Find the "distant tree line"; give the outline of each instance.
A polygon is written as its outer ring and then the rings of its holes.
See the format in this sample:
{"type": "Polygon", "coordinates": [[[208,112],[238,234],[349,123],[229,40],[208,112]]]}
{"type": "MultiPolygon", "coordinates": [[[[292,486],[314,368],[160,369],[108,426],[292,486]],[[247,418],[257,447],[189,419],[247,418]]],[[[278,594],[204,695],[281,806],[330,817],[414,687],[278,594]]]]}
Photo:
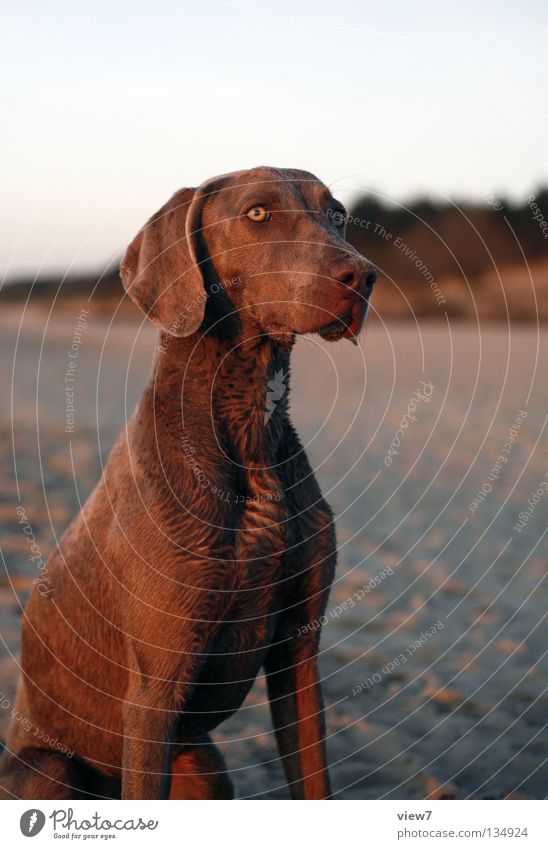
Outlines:
{"type": "Polygon", "coordinates": [[[460,277],[471,279],[495,268],[521,265],[548,258],[548,188],[544,188],[520,203],[513,203],[506,199],[490,197],[487,202],[437,202],[426,199],[419,199],[407,205],[399,204],[387,205],[371,194],[362,196],[349,210],[347,238],[361,252],[370,258],[387,277],[401,281],[424,279],[426,269],[433,278],[460,277]]]}
{"type": "MultiPolygon", "coordinates": [[[[478,316],[491,320],[548,321],[548,188],[542,188],[519,204],[504,198],[487,197],[479,202],[440,202],[422,198],[406,204],[387,204],[371,193],[359,198],[348,210],[347,239],[362,253],[372,260],[379,270],[379,285],[376,289],[373,302],[379,317],[400,319],[414,317],[474,319],[478,316]]],[[[137,314],[137,310],[124,295],[116,263],[101,273],[78,273],[67,276],[51,274],[36,281],[28,277],[0,289],[0,304],[13,300],[24,301],[29,295],[33,302],[62,305],[66,301],[93,302],[94,309],[110,315],[121,306],[122,314],[137,314]]]]}

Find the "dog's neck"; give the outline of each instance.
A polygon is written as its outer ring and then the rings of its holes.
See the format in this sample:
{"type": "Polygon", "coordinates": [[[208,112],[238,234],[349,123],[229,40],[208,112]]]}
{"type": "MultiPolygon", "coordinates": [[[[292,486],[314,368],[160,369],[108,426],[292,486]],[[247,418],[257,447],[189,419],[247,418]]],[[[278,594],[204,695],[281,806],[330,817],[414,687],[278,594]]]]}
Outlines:
{"type": "Polygon", "coordinates": [[[208,335],[178,338],[161,334],[153,377],[154,407],[158,415],[179,417],[179,426],[172,420],[174,434],[180,431],[181,419],[184,434],[195,434],[201,445],[205,440],[222,449],[225,441],[241,456],[243,466],[255,461],[258,465],[276,462],[278,447],[288,414],[290,352],[294,342],[293,337],[277,340],[267,335],[257,334],[251,338],[221,339],[208,335]]]}

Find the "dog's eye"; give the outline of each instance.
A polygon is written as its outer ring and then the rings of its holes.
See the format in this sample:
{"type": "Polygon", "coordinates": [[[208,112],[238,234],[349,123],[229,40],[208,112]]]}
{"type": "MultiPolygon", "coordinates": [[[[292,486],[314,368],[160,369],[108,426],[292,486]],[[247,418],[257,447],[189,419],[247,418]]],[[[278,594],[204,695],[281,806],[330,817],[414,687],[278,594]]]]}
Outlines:
{"type": "Polygon", "coordinates": [[[257,205],[248,210],[246,214],[249,219],[255,222],[264,222],[270,218],[270,214],[265,206],[257,205]]]}
{"type": "Polygon", "coordinates": [[[340,210],[336,210],[333,214],[332,219],[335,227],[343,227],[345,223],[345,214],[340,210]]]}

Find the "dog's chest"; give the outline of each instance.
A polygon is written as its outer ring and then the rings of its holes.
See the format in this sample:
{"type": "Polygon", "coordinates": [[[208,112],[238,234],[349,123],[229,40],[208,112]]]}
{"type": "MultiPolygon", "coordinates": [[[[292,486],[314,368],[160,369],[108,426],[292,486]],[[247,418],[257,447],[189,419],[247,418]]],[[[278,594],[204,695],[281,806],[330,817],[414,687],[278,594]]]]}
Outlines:
{"type": "Polygon", "coordinates": [[[278,620],[283,609],[284,561],[285,535],[283,531],[283,499],[266,507],[267,502],[251,501],[246,504],[237,529],[233,562],[226,565],[234,574],[231,583],[232,597],[225,621],[219,627],[211,643],[207,659],[201,671],[189,708],[193,715],[192,723],[182,719],[185,733],[205,733],[215,727],[242,704],[259,672],[271,644],[278,620]]]}
{"type": "Polygon", "coordinates": [[[225,656],[225,665],[254,676],[260,665],[259,657],[252,657],[253,652],[261,653],[270,643],[282,603],[285,579],[285,555],[288,545],[288,531],[287,512],[283,487],[275,475],[262,470],[253,474],[253,481],[237,522],[232,563],[230,567],[234,576],[231,584],[233,598],[227,618],[216,637],[216,649],[225,656]],[[250,664],[257,669],[247,668],[250,664]]]}

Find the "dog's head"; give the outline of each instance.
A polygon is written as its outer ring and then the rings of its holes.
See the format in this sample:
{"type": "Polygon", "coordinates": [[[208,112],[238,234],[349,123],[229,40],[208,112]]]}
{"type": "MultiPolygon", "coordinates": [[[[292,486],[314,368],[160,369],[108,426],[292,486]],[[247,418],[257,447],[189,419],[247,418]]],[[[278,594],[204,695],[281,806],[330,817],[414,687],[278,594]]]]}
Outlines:
{"type": "Polygon", "coordinates": [[[128,247],[120,268],[125,289],[142,310],[165,331],[176,336],[188,336],[202,327],[211,331],[224,323],[275,337],[316,332],[326,339],[354,338],[362,326],[375,277],[374,267],[345,240],[345,210],[317,178],[305,171],[261,167],[217,177],[196,189],[181,189],[148,222],[128,247]]]}

